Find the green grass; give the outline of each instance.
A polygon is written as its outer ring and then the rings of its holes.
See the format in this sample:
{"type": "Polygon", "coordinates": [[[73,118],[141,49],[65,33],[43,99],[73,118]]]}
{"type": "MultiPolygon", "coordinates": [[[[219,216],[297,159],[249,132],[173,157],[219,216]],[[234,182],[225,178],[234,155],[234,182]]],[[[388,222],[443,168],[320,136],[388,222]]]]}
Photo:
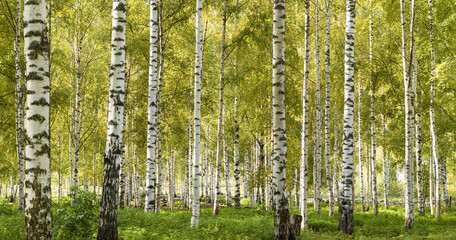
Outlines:
{"type": "MultiPolygon", "coordinates": [[[[212,208],[201,208],[199,225],[197,229],[190,229],[191,210],[162,210],[160,214],[152,213],[146,213],[139,209],[127,209],[119,210],[118,223],[119,239],[228,239],[273,239],[273,213],[258,207],[254,209],[243,209],[222,208],[218,217],[212,217],[212,208]]],[[[302,239],[456,239],[456,207],[444,208],[441,219],[437,219],[427,211],[424,217],[416,217],[413,229],[407,231],[404,227],[404,209],[399,206],[391,206],[390,209],[379,208],[379,216],[373,216],[371,211],[362,213],[358,204],[354,214],[355,220],[355,234],[351,237],[337,231],[338,223],[337,205],[335,217],[328,217],[328,205],[323,203],[321,219],[319,218],[311,203],[308,206],[308,229],[302,232],[302,239]]],[[[0,203],[0,239],[24,239],[25,229],[24,215],[17,212],[17,206],[12,204],[0,203]]],[[[96,238],[96,228],[93,233],[92,238],[96,238]]],[[[295,208],[292,213],[300,213],[295,208]]],[[[249,203],[243,199],[242,204],[249,203]]]]}

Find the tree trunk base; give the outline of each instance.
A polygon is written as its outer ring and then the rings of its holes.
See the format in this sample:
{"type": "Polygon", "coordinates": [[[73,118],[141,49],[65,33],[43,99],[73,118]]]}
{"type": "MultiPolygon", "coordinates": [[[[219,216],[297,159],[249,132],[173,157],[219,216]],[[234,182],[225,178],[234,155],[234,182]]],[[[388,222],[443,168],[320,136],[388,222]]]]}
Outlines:
{"type": "Polygon", "coordinates": [[[354,233],[354,218],[352,205],[351,201],[341,200],[339,207],[339,223],[338,230],[350,235],[354,233]]]}

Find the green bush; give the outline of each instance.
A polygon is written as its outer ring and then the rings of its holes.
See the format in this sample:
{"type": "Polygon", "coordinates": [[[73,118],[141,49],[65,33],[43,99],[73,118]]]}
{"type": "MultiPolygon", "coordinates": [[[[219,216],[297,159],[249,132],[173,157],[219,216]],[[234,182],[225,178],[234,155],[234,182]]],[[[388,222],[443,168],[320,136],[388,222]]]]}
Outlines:
{"type": "Polygon", "coordinates": [[[88,191],[80,190],[75,194],[70,194],[70,197],[74,196],[75,200],[73,205],[68,199],[61,202],[61,206],[59,206],[54,217],[54,237],[57,239],[90,239],[94,234],[97,227],[97,221],[98,217],[97,213],[99,208],[94,203],[96,199],[96,194],[88,191]]]}

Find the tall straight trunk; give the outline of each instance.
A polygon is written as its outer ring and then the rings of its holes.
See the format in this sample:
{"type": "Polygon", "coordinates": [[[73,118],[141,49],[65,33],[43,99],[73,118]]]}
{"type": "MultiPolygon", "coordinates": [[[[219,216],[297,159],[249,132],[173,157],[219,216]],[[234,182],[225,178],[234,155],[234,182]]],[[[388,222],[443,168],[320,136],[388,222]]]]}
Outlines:
{"type": "MultiPolygon", "coordinates": [[[[71,200],[72,204],[77,204],[73,201],[75,201],[75,195],[78,191],[79,179],[78,177],[79,173],[79,164],[80,142],[80,138],[82,126],[83,114],[82,90],[83,86],[83,73],[81,67],[81,61],[82,47],[83,35],[76,29],[73,49],[74,63],[74,68],[76,75],[75,89],[74,96],[75,99],[74,104],[72,111],[72,115],[73,139],[73,158],[74,163],[73,182],[73,186],[75,187],[72,192],[71,200]]],[[[80,18],[81,4],[79,0],[76,0],[76,22],[78,25],[81,21],[80,18]]]]}
{"type": "Polygon", "coordinates": [[[163,0],[161,0],[158,13],[159,33],[158,40],[159,38],[159,50],[160,56],[159,60],[158,82],[156,104],[157,117],[156,120],[156,158],[157,172],[156,195],[156,200],[155,211],[160,213],[163,181],[162,166],[162,153],[161,149],[162,141],[162,129],[161,124],[162,120],[161,113],[161,102],[163,79],[165,58],[164,57],[165,45],[165,41],[163,33],[163,0]]]}
{"type": "Polygon", "coordinates": [[[15,50],[16,84],[15,100],[16,110],[16,151],[18,164],[19,190],[19,196],[18,207],[20,212],[24,212],[24,162],[25,158],[24,153],[24,111],[23,106],[22,77],[22,73],[20,63],[20,49],[21,23],[21,10],[22,0],[17,0],[16,17],[16,29],[14,46],[15,50]]]}
{"type": "Polygon", "coordinates": [[[442,159],[442,163],[441,161],[442,167],[442,183],[444,198],[444,205],[445,207],[449,207],[450,202],[449,201],[448,189],[447,187],[448,179],[447,172],[446,159],[442,159]]]}
{"type": "Polygon", "coordinates": [[[434,199],[433,197],[435,194],[434,187],[435,189],[434,172],[433,159],[432,154],[431,157],[429,159],[429,199],[431,215],[434,214],[434,207],[435,207],[434,203],[434,199]]]}
{"type": "Polygon", "coordinates": [[[157,69],[158,54],[157,53],[158,31],[157,0],[151,0],[150,5],[150,27],[149,50],[149,82],[148,105],[148,115],[147,138],[147,161],[146,180],[147,190],[145,202],[145,212],[154,211],[156,203],[155,200],[155,184],[156,180],[155,178],[156,148],[156,140],[157,130],[156,126],[157,118],[157,89],[158,85],[157,78],[158,78],[157,69]]]}
{"type": "Polygon", "coordinates": [[[210,173],[210,190],[209,188],[210,196],[210,201],[213,205],[214,197],[215,199],[214,193],[215,193],[214,174],[214,163],[212,159],[213,159],[213,152],[211,149],[211,161],[209,169],[210,173]]]}
{"type": "MultiPolygon", "coordinates": [[[[372,188],[371,181],[372,180],[371,175],[371,171],[370,164],[371,166],[370,159],[370,151],[367,150],[367,154],[366,169],[367,174],[366,179],[367,182],[366,187],[367,185],[366,194],[366,211],[369,211],[370,207],[370,193],[372,188]]],[[[369,149],[369,147],[366,148],[369,149]]]]}
{"type": "Polygon", "coordinates": [[[236,208],[240,208],[240,194],[241,196],[240,187],[240,177],[239,156],[239,152],[238,148],[239,140],[239,125],[237,121],[237,97],[235,97],[235,104],[234,102],[235,108],[235,114],[234,118],[235,124],[234,148],[234,171],[235,185],[234,206],[236,208]]]}
{"type": "Polygon", "coordinates": [[[244,198],[248,198],[248,192],[249,187],[248,183],[249,179],[249,161],[248,154],[246,151],[244,158],[244,163],[243,168],[244,172],[243,179],[243,184],[244,198]]]}
{"type": "Polygon", "coordinates": [[[49,52],[50,46],[47,35],[47,9],[46,0],[40,1],[28,1],[24,3],[24,54],[26,62],[26,71],[25,75],[27,92],[25,110],[25,118],[24,122],[25,130],[25,154],[28,158],[25,158],[25,216],[26,228],[25,239],[52,239],[52,216],[51,207],[52,203],[51,192],[50,137],[49,107],[50,103],[49,52]]]}
{"type": "Polygon", "coordinates": [[[371,115],[371,147],[370,149],[371,153],[371,157],[370,162],[371,160],[372,186],[373,213],[376,217],[378,214],[377,189],[376,163],[376,144],[375,133],[376,135],[375,126],[374,98],[375,100],[374,91],[373,68],[373,61],[372,57],[373,53],[373,29],[372,31],[373,26],[372,5],[370,0],[369,1],[369,49],[370,81],[370,88],[371,107],[370,111],[371,115]]]}
{"type": "Polygon", "coordinates": [[[193,141],[194,139],[193,164],[193,191],[191,227],[195,228],[198,226],[200,206],[200,185],[199,181],[201,173],[200,172],[200,130],[201,124],[200,120],[201,104],[201,78],[202,70],[201,72],[202,64],[202,31],[203,33],[202,24],[202,0],[196,0],[196,24],[195,37],[196,47],[195,62],[195,72],[194,95],[194,134],[193,141]]]}
{"type": "Polygon", "coordinates": [[[334,216],[334,197],[332,189],[332,183],[330,146],[330,38],[331,16],[331,0],[327,0],[327,10],[326,14],[327,20],[326,28],[325,47],[325,66],[326,88],[325,115],[325,149],[326,171],[326,181],[328,189],[329,197],[329,216],[334,216]]]}
{"type": "Polygon", "coordinates": [[[169,166],[168,170],[169,174],[169,210],[173,210],[174,206],[175,185],[175,170],[174,172],[175,157],[173,148],[171,148],[171,154],[169,162],[169,166]]]}
{"type": "Polygon", "coordinates": [[[187,156],[188,164],[188,176],[187,195],[187,201],[189,206],[188,207],[190,208],[192,204],[192,179],[193,173],[192,175],[193,167],[192,169],[193,164],[193,160],[192,151],[193,147],[192,143],[192,128],[190,124],[189,126],[189,132],[188,158],[187,156]]]}
{"type": "MultiPolygon", "coordinates": [[[[413,135],[413,97],[410,70],[413,55],[409,56],[412,57],[408,63],[407,58],[408,53],[407,50],[406,22],[405,15],[405,5],[404,0],[401,0],[401,14],[402,36],[402,54],[403,72],[405,92],[405,174],[406,178],[405,199],[405,228],[412,228],[414,220],[414,190],[413,185],[414,181],[413,176],[413,135]]],[[[411,45],[410,49],[414,49],[414,0],[412,0],[411,4],[412,13],[410,29],[411,33],[410,39],[411,45]]]]}
{"type": "Polygon", "coordinates": [[[102,196],[100,204],[100,215],[98,231],[98,239],[118,239],[117,222],[117,207],[119,169],[119,165],[122,152],[121,146],[122,142],[124,125],[123,116],[124,118],[125,76],[126,43],[125,39],[126,17],[126,0],[113,0],[112,17],[111,56],[110,85],[108,102],[107,135],[106,148],[105,152],[102,196]]]}
{"type": "Polygon", "coordinates": [[[339,165],[338,156],[339,152],[338,133],[337,128],[338,128],[336,123],[338,122],[335,120],[339,118],[336,116],[335,115],[334,126],[335,135],[334,142],[334,155],[333,160],[334,164],[333,181],[333,196],[339,200],[339,165]]]}
{"type": "Polygon", "coordinates": [[[421,150],[422,150],[421,133],[421,127],[420,123],[421,119],[421,115],[419,109],[418,110],[419,96],[417,91],[418,73],[418,61],[416,57],[416,47],[413,50],[413,66],[412,64],[413,69],[412,78],[413,82],[412,84],[413,90],[413,94],[415,97],[415,110],[416,108],[415,115],[415,149],[416,169],[417,167],[416,174],[417,188],[418,208],[418,212],[419,216],[425,216],[425,204],[423,188],[422,175],[423,174],[421,150]]]}
{"type": "Polygon", "coordinates": [[[273,46],[272,73],[273,77],[272,90],[272,109],[273,115],[272,119],[274,136],[274,150],[272,162],[273,164],[273,171],[272,180],[274,188],[273,190],[274,206],[274,239],[294,239],[294,233],[290,225],[290,220],[286,190],[286,165],[287,147],[285,111],[285,22],[285,0],[274,0],[273,21],[273,46]]]}
{"type": "MultiPolygon", "coordinates": [[[[362,128],[361,105],[362,94],[361,83],[361,78],[358,83],[358,135],[358,156],[360,168],[360,185],[361,205],[361,210],[362,212],[366,211],[365,200],[364,185],[363,162],[362,141],[362,128]]],[[[367,199],[367,206],[369,206],[369,202],[367,199]]],[[[366,176],[369,176],[368,172],[366,176]]],[[[369,172],[369,169],[366,170],[369,172]]]]}
{"type": "Polygon", "coordinates": [[[227,153],[227,146],[225,141],[223,141],[223,149],[224,163],[225,185],[226,189],[225,194],[226,205],[229,206],[231,206],[231,196],[230,177],[230,164],[229,160],[230,160],[227,153]]]}
{"type": "Polygon", "coordinates": [[[213,212],[214,217],[218,215],[219,202],[218,204],[219,195],[221,192],[220,180],[221,176],[222,140],[223,111],[223,96],[224,78],[225,46],[225,36],[226,32],[227,12],[227,0],[224,0],[223,9],[222,23],[221,56],[219,83],[219,111],[217,133],[217,147],[215,173],[216,182],[213,212]]]}
{"type": "Polygon", "coordinates": [[[354,95],[354,70],[355,58],[354,54],[355,22],[355,0],[347,0],[346,5],[345,51],[345,62],[344,73],[345,71],[344,100],[343,149],[342,176],[342,189],[339,202],[339,230],[351,235],[354,231],[354,217],[353,213],[354,207],[354,202],[352,202],[354,165],[353,156],[353,133],[354,95]]]}
{"type": "Polygon", "coordinates": [[[430,111],[430,127],[432,143],[432,153],[435,169],[436,169],[435,174],[435,193],[436,191],[435,198],[436,218],[439,218],[441,214],[440,185],[440,168],[437,143],[438,143],[435,124],[434,108],[435,94],[435,55],[434,42],[433,9],[433,5],[432,0],[429,0],[428,4],[429,6],[430,31],[430,36],[431,58],[431,79],[430,77],[431,85],[431,89],[430,108],[429,113],[430,111]]]}
{"type": "Polygon", "coordinates": [[[315,141],[314,150],[314,166],[315,170],[314,179],[314,207],[317,211],[319,216],[321,216],[321,140],[322,136],[321,119],[320,89],[320,55],[319,32],[319,1],[317,0],[315,2],[316,7],[315,14],[316,23],[315,27],[316,31],[315,34],[316,40],[315,67],[315,90],[316,94],[315,107],[315,124],[314,128],[315,130],[314,137],[315,141]]]}
{"type": "Polygon", "coordinates": [[[383,165],[384,185],[384,205],[387,210],[389,207],[388,191],[389,179],[389,162],[387,162],[386,153],[386,127],[385,116],[386,115],[382,114],[382,133],[383,143],[382,141],[383,149],[383,165]]]}
{"type": "Polygon", "coordinates": [[[308,100],[309,88],[308,90],[309,74],[309,39],[310,29],[309,0],[305,0],[305,29],[304,46],[305,50],[304,67],[303,99],[303,117],[301,135],[301,164],[300,183],[301,205],[300,207],[302,216],[301,229],[304,229],[308,227],[307,218],[307,194],[308,156],[308,104],[309,106],[308,100]]]}

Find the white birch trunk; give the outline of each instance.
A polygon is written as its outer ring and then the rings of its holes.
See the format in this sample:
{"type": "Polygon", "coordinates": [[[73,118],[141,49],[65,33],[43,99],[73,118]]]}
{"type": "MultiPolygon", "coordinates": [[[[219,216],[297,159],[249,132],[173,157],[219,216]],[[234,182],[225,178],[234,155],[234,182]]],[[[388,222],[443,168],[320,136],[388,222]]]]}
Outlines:
{"type": "Polygon", "coordinates": [[[215,191],[214,195],[215,195],[214,199],[213,216],[217,216],[219,211],[218,206],[219,205],[218,200],[221,193],[221,188],[220,181],[221,175],[222,141],[222,136],[223,114],[223,97],[224,75],[225,48],[226,21],[227,23],[227,0],[224,0],[222,21],[221,52],[221,56],[219,86],[219,111],[217,133],[217,149],[216,158],[215,175],[216,183],[215,191]]]}
{"type": "Polygon", "coordinates": [[[196,22],[195,39],[196,45],[195,64],[194,103],[194,134],[193,169],[193,191],[192,210],[191,227],[195,228],[198,226],[200,206],[200,185],[199,181],[200,177],[200,130],[201,124],[200,120],[201,104],[201,78],[202,70],[201,72],[202,64],[202,31],[203,33],[202,24],[202,0],[196,0],[196,22]]]}
{"type": "MultiPolygon", "coordinates": [[[[405,196],[405,228],[412,228],[414,220],[414,204],[413,171],[413,125],[413,101],[410,71],[411,64],[407,62],[407,41],[406,30],[405,7],[404,0],[401,0],[401,13],[402,35],[402,54],[403,72],[405,92],[405,168],[406,183],[405,196]]],[[[411,1],[412,7],[412,14],[410,31],[411,31],[411,50],[414,46],[414,38],[413,34],[414,30],[414,0],[411,1]]],[[[413,62],[411,58],[409,62],[413,62]]]]}
{"type": "Polygon", "coordinates": [[[98,239],[118,239],[117,224],[117,207],[119,168],[120,159],[122,152],[121,146],[122,142],[124,125],[123,116],[124,118],[125,76],[125,67],[126,43],[125,39],[126,19],[126,0],[114,0],[112,10],[112,23],[111,52],[110,85],[108,103],[107,134],[106,148],[104,159],[103,190],[100,206],[100,217],[98,231],[98,239]]]}
{"type": "Polygon", "coordinates": [[[372,5],[370,0],[369,1],[369,54],[370,76],[370,87],[371,109],[371,159],[372,189],[373,213],[376,217],[378,214],[377,187],[376,164],[376,139],[375,123],[374,100],[374,91],[373,68],[373,61],[372,57],[373,51],[373,29],[372,31],[373,26],[372,5]]]}
{"type": "MultiPolygon", "coordinates": [[[[227,152],[227,148],[226,143],[227,142],[223,141],[223,147],[224,165],[225,185],[226,189],[225,194],[226,206],[231,206],[231,197],[230,178],[230,169],[229,158],[227,152]]],[[[223,135],[225,135],[224,132],[223,130],[223,135]]]]}
{"type": "Polygon", "coordinates": [[[146,180],[147,190],[145,202],[145,212],[150,212],[155,210],[155,181],[156,145],[156,137],[157,131],[156,127],[157,117],[157,90],[158,84],[157,80],[158,76],[157,71],[157,64],[158,56],[157,52],[158,32],[158,23],[157,0],[150,0],[150,16],[149,61],[149,82],[148,105],[148,115],[147,138],[147,161],[146,180]]]}
{"type": "Polygon", "coordinates": [[[447,174],[446,159],[442,159],[442,163],[441,161],[442,167],[442,183],[444,198],[444,207],[449,207],[449,198],[447,185],[448,179],[447,174]]]}
{"type": "Polygon", "coordinates": [[[308,160],[308,104],[309,106],[308,100],[309,88],[308,90],[309,72],[309,33],[310,29],[309,0],[305,0],[305,31],[304,46],[305,50],[304,67],[303,99],[303,118],[301,134],[301,164],[300,183],[301,205],[300,207],[302,216],[301,229],[304,229],[308,227],[307,209],[307,196],[308,160]]]}
{"type": "Polygon", "coordinates": [[[234,148],[234,152],[233,150],[234,156],[234,171],[235,185],[234,206],[236,208],[240,208],[240,194],[241,196],[240,187],[240,177],[239,156],[239,152],[238,148],[239,140],[239,125],[237,121],[237,97],[235,97],[235,104],[234,102],[235,108],[235,114],[234,118],[235,123],[235,127],[234,148]]]}
{"type": "Polygon", "coordinates": [[[385,116],[386,115],[382,114],[382,124],[383,150],[383,165],[384,185],[384,205],[387,210],[389,207],[388,191],[389,179],[389,159],[387,163],[386,154],[386,127],[385,116]]]}
{"type": "Polygon", "coordinates": [[[274,136],[274,152],[272,161],[273,165],[273,173],[272,178],[274,189],[273,188],[274,207],[274,235],[275,239],[294,239],[294,234],[290,227],[290,221],[286,189],[286,165],[287,147],[285,111],[285,22],[285,0],[274,0],[273,21],[273,47],[272,72],[273,76],[272,91],[272,108],[273,115],[272,119],[274,136]]]}
{"type": "Polygon", "coordinates": [[[353,133],[354,97],[354,71],[355,57],[354,52],[355,48],[354,44],[355,34],[355,0],[347,0],[346,5],[345,51],[345,65],[344,70],[345,74],[344,97],[344,113],[343,136],[343,149],[342,172],[342,188],[339,203],[339,230],[351,235],[354,231],[354,218],[353,214],[354,206],[352,195],[354,166],[353,155],[353,133]]]}
{"type": "MultiPolygon", "coordinates": [[[[360,170],[360,185],[361,205],[361,210],[363,213],[366,209],[364,187],[363,159],[362,146],[362,128],[361,105],[362,94],[361,83],[361,78],[358,83],[358,155],[360,170]]],[[[369,171],[369,169],[366,170],[369,171]]],[[[366,175],[369,176],[369,174],[366,175]]]]}
{"type": "Polygon", "coordinates": [[[435,174],[435,202],[436,218],[439,218],[441,214],[440,186],[440,168],[438,151],[438,147],[437,145],[438,141],[436,132],[434,110],[435,86],[435,51],[433,43],[434,42],[433,19],[433,5],[432,0],[429,0],[428,4],[429,6],[430,31],[430,36],[431,58],[431,88],[430,111],[429,109],[430,115],[430,127],[432,143],[432,152],[434,164],[434,169],[436,169],[435,174]]]}
{"type": "Polygon", "coordinates": [[[315,14],[316,23],[315,28],[316,29],[315,36],[316,40],[315,67],[315,89],[316,94],[315,107],[315,127],[314,140],[315,138],[314,163],[315,172],[314,177],[314,207],[317,211],[319,216],[321,216],[321,140],[322,136],[321,119],[320,89],[320,54],[319,31],[319,4],[318,0],[316,0],[315,3],[316,7],[315,14]]]}
{"type": "Polygon", "coordinates": [[[330,151],[330,91],[330,57],[330,38],[331,16],[331,0],[327,0],[327,10],[326,14],[327,22],[326,26],[325,49],[325,66],[326,88],[325,115],[325,149],[326,171],[326,181],[328,189],[329,197],[329,216],[334,216],[334,197],[332,189],[332,181],[330,151]]]}
{"type": "Polygon", "coordinates": [[[14,46],[15,50],[16,84],[15,100],[16,110],[16,151],[18,163],[19,191],[19,195],[18,208],[20,212],[24,212],[24,162],[25,158],[24,153],[24,112],[23,103],[22,80],[22,73],[20,65],[20,50],[21,22],[21,12],[22,0],[17,0],[16,17],[16,29],[14,46]]]}
{"type": "Polygon", "coordinates": [[[47,9],[46,0],[40,1],[28,1],[24,3],[24,52],[26,63],[26,71],[25,75],[27,92],[25,110],[25,118],[24,122],[26,143],[25,148],[25,174],[25,205],[26,239],[52,239],[51,186],[50,147],[49,110],[50,97],[49,62],[49,51],[50,47],[47,35],[47,9]]]}

